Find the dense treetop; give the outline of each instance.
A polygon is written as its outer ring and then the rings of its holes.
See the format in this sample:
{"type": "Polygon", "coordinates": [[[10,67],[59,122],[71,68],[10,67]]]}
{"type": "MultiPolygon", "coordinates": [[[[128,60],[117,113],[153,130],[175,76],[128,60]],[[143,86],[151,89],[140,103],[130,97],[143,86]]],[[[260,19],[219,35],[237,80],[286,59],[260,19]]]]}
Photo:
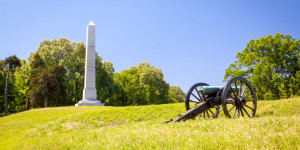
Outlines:
{"type": "Polygon", "coordinates": [[[258,99],[274,99],[287,98],[300,95],[300,40],[292,39],[292,36],[277,33],[273,36],[270,35],[266,37],[262,37],[255,40],[254,39],[249,41],[243,51],[236,54],[236,58],[238,59],[227,68],[224,77],[224,81],[232,77],[242,76],[248,78],[254,87],[255,88],[258,99]]]}

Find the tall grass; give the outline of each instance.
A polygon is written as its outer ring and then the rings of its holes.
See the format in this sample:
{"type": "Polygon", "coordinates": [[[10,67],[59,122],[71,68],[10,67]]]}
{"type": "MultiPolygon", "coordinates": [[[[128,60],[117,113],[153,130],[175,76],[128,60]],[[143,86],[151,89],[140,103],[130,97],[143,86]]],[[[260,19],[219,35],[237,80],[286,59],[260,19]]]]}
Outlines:
{"type": "Polygon", "coordinates": [[[62,107],[41,109],[37,109],[0,118],[0,149],[300,149],[300,129],[299,125],[300,121],[300,98],[273,101],[259,101],[256,117],[250,118],[228,119],[221,113],[217,119],[209,119],[189,120],[185,122],[163,124],[163,122],[175,117],[184,112],[184,104],[173,104],[142,106],[118,107],[62,107]]]}

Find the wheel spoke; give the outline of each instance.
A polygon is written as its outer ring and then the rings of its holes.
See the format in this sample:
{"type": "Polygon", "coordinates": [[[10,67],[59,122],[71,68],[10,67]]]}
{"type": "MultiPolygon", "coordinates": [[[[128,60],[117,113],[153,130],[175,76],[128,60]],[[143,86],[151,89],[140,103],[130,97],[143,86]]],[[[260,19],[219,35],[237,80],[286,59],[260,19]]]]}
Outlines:
{"type": "Polygon", "coordinates": [[[240,97],[241,95],[241,91],[242,85],[242,81],[240,81],[240,82],[239,95],[240,97]]]}
{"type": "Polygon", "coordinates": [[[240,111],[239,107],[237,107],[238,109],[238,119],[240,116],[240,111]]]}
{"type": "Polygon", "coordinates": [[[235,80],[234,84],[235,82],[235,87],[237,98],[239,97],[237,89],[237,85],[235,80]]]}
{"type": "Polygon", "coordinates": [[[235,99],[232,95],[228,93],[228,96],[231,98],[235,99]]]}
{"type": "Polygon", "coordinates": [[[237,107],[235,107],[235,110],[233,115],[232,118],[233,119],[236,113],[237,107]]]}
{"type": "Polygon", "coordinates": [[[206,112],[209,119],[210,117],[208,111],[206,109],[206,112]]]}
{"type": "Polygon", "coordinates": [[[211,111],[212,116],[213,115],[215,114],[209,109],[208,109],[210,113],[211,111]]]}
{"type": "Polygon", "coordinates": [[[243,96],[245,91],[247,87],[247,85],[246,85],[243,90],[241,94],[241,98],[243,96]]]}
{"type": "Polygon", "coordinates": [[[249,114],[243,106],[242,107],[242,108],[248,116],[250,119],[250,115],[249,114]]]}
{"type": "Polygon", "coordinates": [[[244,105],[253,111],[254,109],[247,105],[244,105]]]}
{"type": "MultiPolygon", "coordinates": [[[[219,107],[219,113],[222,109],[222,107],[219,107]]],[[[218,109],[217,106],[216,109],[218,109]]]]}
{"type": "Polygon", "coordinates": [[[202,101],[192,93],[191,94],[200,102],[202,101]]]}
{"type": "Polygon", "coordinates": [[[241,108],[243,107],[240,107],[241,114],[244,118],[243,110],[241,108]]]}
{"type": "Polygon", "coordinates": [[[243,97],[244,98],[248,96],[250,93],[251,95],[251,91],[243,97]]]}
{"type": "Polygon", "coordinates": [[[200,94],[197,88],[197,86],[195,89],[200,99],[202,99],[200,94]]]}
{"type": "Polygon", "coordinates": [[[232,86],[229,86],[231,91],[234,95],[235,98],[233,99],[237,98],[237,97],[233,91],[231,87],[232,86]]]}
{"type": "Polygon", "coordinates": [[[228,112],[230,112],[235,106],[234,104],[229,110],[228,112]]]}
{"type": "Polygon", "coordinates": [[[197,103],[197,104],[201,102],[197,102],[189,99],[190,102],[197,103]]]}

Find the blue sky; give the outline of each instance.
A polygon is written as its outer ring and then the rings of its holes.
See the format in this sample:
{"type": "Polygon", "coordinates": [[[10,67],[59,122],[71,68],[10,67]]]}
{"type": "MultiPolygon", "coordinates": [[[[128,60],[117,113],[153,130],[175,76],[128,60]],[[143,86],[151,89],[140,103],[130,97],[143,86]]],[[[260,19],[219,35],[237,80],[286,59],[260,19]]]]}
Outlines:
{"type": "Polygon", "coordinates": [[[120,0],[92,1],[88,0],[82,1],[76,0],[52,1],[20,0],[0,0],[0,58],[3,59],[14,54],[23,59],[27,59],[32,51],[37,50],[40,42],[45,39],[51,40],[65,37],[72,41],[85,41],[86,35],[86,27],[91,19],[96,25],[96,52],[102,56],[103,60],[112,62],[117,72],[146,61],[163,71],[165,79],[169,84],[179,86],[186,92],[190,86],[198,82],[205,82],[211,85],[225,85],[222,81],[226,69],[235,59],[236,53],[243,50],[249,40],[277,33],[290,34],[296,39],[300,39],[300,8],[300,1],[267,0],[263,1],[245,1],[217,0],[213,1],[189,0],[153,0],[149,1],[143,0],[120,0]]]}

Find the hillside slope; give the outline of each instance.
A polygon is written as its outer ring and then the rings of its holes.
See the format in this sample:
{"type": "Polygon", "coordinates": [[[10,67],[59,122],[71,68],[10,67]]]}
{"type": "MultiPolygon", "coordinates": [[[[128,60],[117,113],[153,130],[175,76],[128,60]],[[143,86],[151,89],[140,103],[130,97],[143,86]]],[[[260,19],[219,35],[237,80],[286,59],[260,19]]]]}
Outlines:
{"type": "Polygon", "coordinates": [[[40,109],[32,110],[0,118],[0,149],[66,149],[70,148],[75,149],[177,149],[263,149],[300,149],[300,129],[299,125],[300,121],[300,98],[271,101],[259,101],[256,117],[250,118],[229,119],[224,117],[223,111],[217,119],[209,119],[191,120],[184,122],[165,124],[163,122],[177,116],[185,111],[183,103],[177,104],[154,105],[146,106],[112,107],[63,107],[40,109]]]}

